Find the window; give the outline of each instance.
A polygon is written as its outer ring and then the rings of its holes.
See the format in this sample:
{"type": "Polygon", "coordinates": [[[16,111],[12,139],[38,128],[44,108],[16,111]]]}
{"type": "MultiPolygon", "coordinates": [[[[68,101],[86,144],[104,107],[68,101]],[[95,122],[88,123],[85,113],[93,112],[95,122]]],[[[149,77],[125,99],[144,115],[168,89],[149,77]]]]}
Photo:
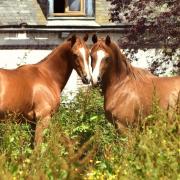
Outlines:
{"type": "Polygon", "coordinates": [[[93,16],[93,0],[49,0],[49,15],[52,16],[93,16]]]}

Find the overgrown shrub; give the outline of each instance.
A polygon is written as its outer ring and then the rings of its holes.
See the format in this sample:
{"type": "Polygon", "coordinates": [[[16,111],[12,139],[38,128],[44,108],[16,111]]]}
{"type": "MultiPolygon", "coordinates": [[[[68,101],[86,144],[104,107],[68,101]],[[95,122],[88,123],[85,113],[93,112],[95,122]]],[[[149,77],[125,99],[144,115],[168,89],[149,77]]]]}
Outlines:
{"type": "Polygon", "coordinates": [[[98,90],[89,89],[78,93],[74,100],[65,104],[61,104],[59,111],[53,117],[49,128],[44,131],[44,143],[34,151],[31,147],[31,132],[29,124],[3,123],[0,124],[0,178],[5,179],[93,179],[176,179],[180,178],[180,166],[179,149],[180,145],[179,138],[179,125],[180,115],[174,112],[171,120],[168,119],[167,112],[163,112],[155,103],[153,109],[152,114],[142,120],[142,126],[134,129],[131,129],[126,137],[117,133],[113,125],[108,122],[104,116],[103,103],[103,99],[98,90]]]}

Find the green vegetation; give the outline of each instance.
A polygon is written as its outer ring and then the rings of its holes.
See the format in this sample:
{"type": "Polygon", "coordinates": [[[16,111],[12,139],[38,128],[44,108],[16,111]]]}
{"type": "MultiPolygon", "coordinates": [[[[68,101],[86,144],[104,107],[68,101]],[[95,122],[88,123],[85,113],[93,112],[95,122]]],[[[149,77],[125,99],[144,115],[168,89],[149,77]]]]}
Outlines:
{"type": "Polygon", "coordinates": [[[91,180],[98,179],[126,179],[131,180],[138,179],[163,179],[172,180],[180,179],[180,143],[179,138],[180,132],[179,125],[180,115],[173,111],[173,118],[169,121],[167,117],[167,113],[162,111],[155,103],[153,109],[152,114],[144,119],[142,125],[134,129],[130,129],[127,136],[122,136],[117,133],[113,125],[108,122],[104,116],[103,104],[103,100],[98,90],[88,90],[84,92],[79,92],[74,101],[70,103],[61,105],[60,110],[56,113],[52,119],[49,129],[44,131],[44,142],[38,149],[33,150],[31,146],[31,141],[32,137],[29,125],[25,123],[19,125],[10,121],[6,124],[0,123],[0,179],[78,179],[87,179],[91,180]]]}

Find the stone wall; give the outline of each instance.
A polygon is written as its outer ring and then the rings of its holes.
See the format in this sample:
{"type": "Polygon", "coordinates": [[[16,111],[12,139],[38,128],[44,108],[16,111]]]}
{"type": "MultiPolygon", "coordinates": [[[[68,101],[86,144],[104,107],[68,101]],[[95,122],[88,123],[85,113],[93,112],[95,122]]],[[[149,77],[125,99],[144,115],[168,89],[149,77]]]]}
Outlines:
{"type": "Polygon", "coordinates": [[[96,0],[95,3],[96,1],[95,6],[95,12],[96,12],[95,14],[96,18],[96,22],[100,24],[101,25],[109,24],[110,23],[109,21],[110,17],[109,13],[110,3],[105,0],[96,0]]]}
{"type": "Polygon", "coordinates": [[[44,25],[46,24],[46,20],[38,3],[37,4],[37,0],[23,0],[25,1],[19,0],[0,0],[0,26],[4,26],[19,25],[23,24],[32,25],[44,25]]]}

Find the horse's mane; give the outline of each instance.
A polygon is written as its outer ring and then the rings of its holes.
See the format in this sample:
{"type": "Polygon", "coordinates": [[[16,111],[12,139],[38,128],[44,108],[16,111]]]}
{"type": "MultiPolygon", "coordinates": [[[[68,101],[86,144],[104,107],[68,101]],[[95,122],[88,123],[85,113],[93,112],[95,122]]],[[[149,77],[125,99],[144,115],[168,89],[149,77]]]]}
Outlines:
{"type": "Polygon", "coordinates": [[[118,74],[120,71],[121,65],[121,61],[125,66],[127,75],[132,78],[136,80],[141,79],[147,79],[149,77],[154,76],[151,72],[145,69],[134,67],[130,64],[130,62],[127,57],[123,54],[120,48],[116,43],[112,42],[111,44],[111,48],[113,52],[114,54],[115,52],[115,58],[114,58],[115,60],[116,70],[118,74]]]}

